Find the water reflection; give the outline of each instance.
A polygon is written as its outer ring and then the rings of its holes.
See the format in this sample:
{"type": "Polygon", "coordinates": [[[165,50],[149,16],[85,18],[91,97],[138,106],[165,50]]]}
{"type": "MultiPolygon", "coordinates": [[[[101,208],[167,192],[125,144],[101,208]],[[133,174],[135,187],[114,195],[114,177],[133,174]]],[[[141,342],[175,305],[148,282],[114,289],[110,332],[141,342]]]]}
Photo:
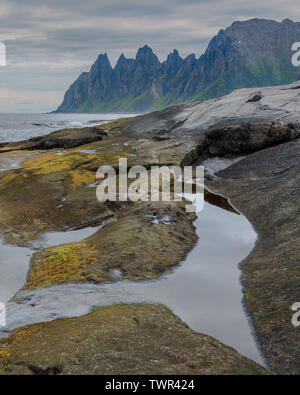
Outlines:
{"type": "MultiPolygon", "coordinates": [[[[195,224],[199,239],[196,246],[188,255],[186,260],[169,272],[155,280],[135,281],[121,281],[117,277],[115,282],[103,284],[71,284],[42,289],[28,293],[31,302],[15,303],[10,304],[9,324],[11,328],[29,323],[51,320],[55,318],[70,316],[79,316],[85,314],[96,306],[120,303],[153,302],[166,305],[195,331],[208,334],[238,350],[242,354],[262,364],[264,363],[253,337],[242,303],[242,290],[238,265],[249,253],[254,246],[256,235],[247,219],[243,216],[210,204],[206,202],[203,211],[199,212],[195,224]]],[[[21,248],[13,247],[0,243],[1,266],[0,297],[5,301],[23,285],[31,251],[21,248]]],[[[41,246],[59,244],[82,239],[97,231],[96,227],[73,232],[57,232],[44,235],[39,241],[41,246]]],[[[152,226],[169,226],[160,223],[152,226]]]]}
{"type": "Polygon", "coordinates": [[[0,302],[5,303],[23,286],[28,268],[32,252],[30,249],[23,248],[14,246],[7,244],[0,239],[0,302]]]}
{"type": "MultiPolygon", "coordinates": [[[[28,248],[17,247],[6,243],[0,238],[0,302],[5,303],[20,289],[22,288],[25,282],[31,258],[34,251],[28,248]]],[[[90,227],[83,229],[65,232],[47,232],[38,236],[35,241],[31,243],[31,246],[36,249],[65,244],[72,242],[80,241],[90,236],[99,230],[101,228],[99,227],[90,227]]]]}

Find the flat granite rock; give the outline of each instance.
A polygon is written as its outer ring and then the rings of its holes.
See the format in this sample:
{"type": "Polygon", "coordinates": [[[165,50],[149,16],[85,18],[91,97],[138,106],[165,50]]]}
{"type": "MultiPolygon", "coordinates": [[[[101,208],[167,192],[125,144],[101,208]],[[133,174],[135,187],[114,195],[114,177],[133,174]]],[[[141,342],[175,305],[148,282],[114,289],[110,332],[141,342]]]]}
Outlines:
{"type": "Polygon", "coordinates": [[[179,105],[168,108],[160,112],[155,112],[138,117],[127,125],[123,131],[123,135],[129,137],[145,137],[152,138],[158,136],[166,136],[171,135],[180,138],[187,137],[194,140],[211,154],[219,154],[232,153],[236,154],[253,152],[268,146],[291,140],[300,136],[300,81],[287,86],[260,88],[250,88],[237,90],[227,96],[203,102],[179,105]]]}

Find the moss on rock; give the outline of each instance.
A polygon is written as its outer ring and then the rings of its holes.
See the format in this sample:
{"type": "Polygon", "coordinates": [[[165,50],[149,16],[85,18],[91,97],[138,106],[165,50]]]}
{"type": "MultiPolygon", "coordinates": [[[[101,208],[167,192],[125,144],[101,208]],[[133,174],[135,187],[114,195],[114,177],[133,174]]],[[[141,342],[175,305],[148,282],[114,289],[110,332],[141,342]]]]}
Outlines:
{"type": "Polygon", "coordinates": [[[229,347],[208,336],[196,333],[191,330],[169,311],[165,307],[152,305],[136,304],[132,305],[119,305],[97,308],[91,313],[80,318],[64,319],[22,327],[13,331],[9,338],[0,340],[0,374],[20,374],[24,375],[37,374],[111,374],[115,375],[126,374],[175,374],[180,375],[187,374],[196,375],[221,374],[226,375],[235,374],[248,375],[269,374],[266,370],[229,347]]]}
{"type": "Polygon", "coordinates": [[[126,210],[116,218],[111,219],[105,226],[83,242],[73,243],[52,248],[42,250],[34,254],[30,267],[26,285],[23,289],[30,289],[68,282],[81,282],[88,281],[99,282],[111,280],[109,270],[117,267],[122,271],[124,278],[133,280],[153,278],[158,276],[180,262],[194,244],[197,238],[193,224],[196,215],[185,213],[185,202],[139,202],[126,210]],[[153,223],[154,218],[158,218],[168,217],[170,223],[153,223]]]}
{"type": "Polygon", "coordinates": [[[28,276],[26,285],[23,289],[33,289],[39,287],[44,287],[56,284],[66,283],[72,281],[82,281],[87,279],[90,277],[85,273],[89,267],[98,263],[99,261],[99,253],[91,243],[83,242],[79,242],[77,243],[71,243],[67,245],[46,249],[42,252],[37,254],[33,264],[31,266],[28,276]]]}

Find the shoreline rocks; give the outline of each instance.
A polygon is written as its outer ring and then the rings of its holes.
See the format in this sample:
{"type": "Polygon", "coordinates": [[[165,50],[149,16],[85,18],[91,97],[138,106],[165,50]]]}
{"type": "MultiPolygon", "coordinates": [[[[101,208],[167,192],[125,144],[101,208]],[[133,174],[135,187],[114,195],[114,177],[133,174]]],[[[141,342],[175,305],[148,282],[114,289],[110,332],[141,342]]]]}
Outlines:
{"type": "Polygon", "coordinates": [[[212,151],[211,155],[222,154],[248,153],[300,137],[300,119],[299,114],[300,95],[300,82],[289,85],[274,87],[242,89],[220,98],[198,103],[186,104],[170,107],[160,112],[156,112],[137,117],[124,128],[123,135],[132,138],[153,138],[157,136],[171,136],[179,138],[189,138],[197,143],[203,153],[212,151]],[[258,101],[250,101],[258,93],[263,97],[258,101]]]}
{"type": "Polygon", "coordinates": [[[9,338],[0,340],[0,374],[20,374],[24,375],[40,374],[127,374],[171,374],[180,375],[184,374],[199,375],[217,374],[236,375],[265,375],[270,373],[252,361],[242,356],[233,349],[219,342],[208,336],[195,333],[163,306],[139,304],[117,305],[98,308],[91,313],[80,318],[64,319],[22,327],[13,331],[9,338]]]}
{"type": "MultiPolygon", "coordinates": [[[[117,254],[122,258],[122,274],[129,278],[158,275],[178,262],[195,242],[191,218],[184,218],[178,205],[166,210],[160,202],[156,208],[143,204],[134,204],[109,202],[101,205],[96,199],[95,188],[90,187],[95,181],[95,171],[103,164],[117,166],[119,157],[127,157],[129,166],[174,165],[197,164],[220,155],[241,154],[245,156],[215,175],[211,174],[206,178],[209,189],[230,198],[236,208],[246,215],[260,236],[255,248],[242,264],[246,303],[262,348],[273,372],[284,374],[299,374],[300,369],[299,330],[291,325],[291,306],[299,296],[299,179],[299,140],[300,100],[299,83],[289,86],[259,89],[260,98],[254,101],[258,89],[241,90],[223,98],[199,104],[176,106],[158,113],[148,114],[126,122],[112,136],[100,135],[98,141],[62,150],[52,149],[42,152],[33,150],[34,156],[24,161],[19,169],[5,171],[1,176],[0,195],[1,217],[1,230],[7,240],[18,245],[26,245],[41,231],[70,229],[75,226],[85,226],[112,217],[109,224],[87,240],[88,246],[78,244],[70,247],[83,247],[80,252],[85,258],[88,249],[93,255],[88,265],[89,273],[78,273],[84,277],[107,281],[112,270],[119,266],[115,262],[117,254]],[[167,253],[179,244],[170,260],[160,261],[156,268],[151,265],[151,246],[159,238],[159,248],[165,248],[167,253]],[[175,224],[169,222],[160,225],[162,233],[153,232],[149,223],[145,219],[145,215],[171,215],[175,224]],[[99,273],[93,273],[92,266],[100,251],[107,258],[99,273]],[[147,246],[147,254],[143,257],[137,247],[140,243],[147,246]],[[134,256],[121,256],[130,245],[134,256]],[[116,243],[110,236],[119,233],[116,243]],[[138,266],[140,256],[142,265],[138,266]]],[[[59,320],[52,323],[34,325],[25,329],[26,335],[33,338],[36,328],[41,333],[67,320],[59,320]]],[[[47,258],[42,251],[37,253],[37,261],[33,261],[34,270],[45,263],[47,269],[47,258]]],[[[50,285],[61,283],[46,272],[38,279],[45,285],[50,278],[50,285]]],[[[37,367],[44,369],[56,367],[44,362],[45,354],[37,357],[37,367]]],[[[66,252],[62,251],[51,251],[50,257],[55,260],[66,252]]],[[[83,323],[89,315],[73,321],[83,323]]],[[[74,354],[70,351],[69,357],[74,367],[74,354]]],[[[29,283],[34,289],[37,284],[29,277],[29,283]]],[[[13,372],[19,369],[17,364],[11,368],[13,372]]],[[[49,342],[57,340],[52,333],[49,342]]],[[[79,279],[71,274],[70,281],[79,279]]],[[[16,150],[26,146],[23,142],[16,150]]],[[[220,356],[224,350],[219,345],[220,356]]],[[[154,320],[148,324],[153,328],[154,320]]],[[[17,341],[19,348],[22,343],[17,341]]],[[[4,151],[10,148],[2,147],[4,151]]]]}
{"type": "Polygon", "coordinates": [[[299,264],[300,252],[300,202],[299,193],[300,185],[298,176],[300,169],[299,157],[300,153],[300,139],[292,142],[286,143],[251,154],[226,169],[216,173],[217,177],[211,181],[207,181],[207,185],[215,192],[224,194],[229,197],[231,201],[248,219],[253,225],[259,237],[254,249],[246,259],[241,263],[242,279],[245,291],[245,301],[247,309],[252,319],[259,341],[269,365],[273,371],[279,374],[300,374],[300,335],[299,328],[295,328],[291,321],[293,313],[290,307],[300,298],[300,268],[299,264]]]}
{"type": "Polygon", "coordinates": [[[32,139],[19,142],[11,143],[0,143],[0,153],[5,152],[17,150],[48,150],[58,148],[65,148],[63,149],[74,148],[83,145],[103,140],[103,136],[105,136],[108,134],[100,127],[86,127],[88,128],[76,129],[66,129],[53,132],[47,135],[33,138],[32,139]]]}
{"type": "Polygon", "coordinates": [[[122,271],[123,279],[132,280],[137,280],[154,278],[171,269],[171,267],[179,263],[194,245],[197,239],[194,226],[195,214],[185,212],[185,202],[139,202],[111,219],[93,235],[83,241],[41,250],[34,254],[30,266],[26,283],[23,289],[27,290],[64,283],[75,282],[90,282],[95,283],[111,281],[110,271],[117,267],[122,271]],[[160,223],[158,227],[153,222],[152,217],[169,218],[169,223],[160,223]]]}

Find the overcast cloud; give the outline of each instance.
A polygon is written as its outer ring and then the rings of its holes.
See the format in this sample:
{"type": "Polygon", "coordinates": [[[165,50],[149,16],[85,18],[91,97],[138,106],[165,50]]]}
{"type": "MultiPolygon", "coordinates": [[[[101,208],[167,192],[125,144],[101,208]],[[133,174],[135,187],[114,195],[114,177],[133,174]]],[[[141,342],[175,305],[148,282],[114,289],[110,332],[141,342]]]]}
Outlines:
{"type": "Polygon", "coordinates": [[[193,52],[198,56],[203,53],[209,41],[221,28],[225,28],[235,21],[257,17],[279,20],[289,18],[295,21],[300,21],[300,13],[299,0],[219,0],[51,0],[0,0],[0,40],[7,45],[7,67],[0,67],[0,112],[43,112],[55,109],[60,103],[66,89],[82,71],[87,71],[99,53],[107,53],[113,65],[122,52],[129,57],[135,57],[138,47],[148,44],[162,61],[176,47],[183,57],[193,52]]]}

